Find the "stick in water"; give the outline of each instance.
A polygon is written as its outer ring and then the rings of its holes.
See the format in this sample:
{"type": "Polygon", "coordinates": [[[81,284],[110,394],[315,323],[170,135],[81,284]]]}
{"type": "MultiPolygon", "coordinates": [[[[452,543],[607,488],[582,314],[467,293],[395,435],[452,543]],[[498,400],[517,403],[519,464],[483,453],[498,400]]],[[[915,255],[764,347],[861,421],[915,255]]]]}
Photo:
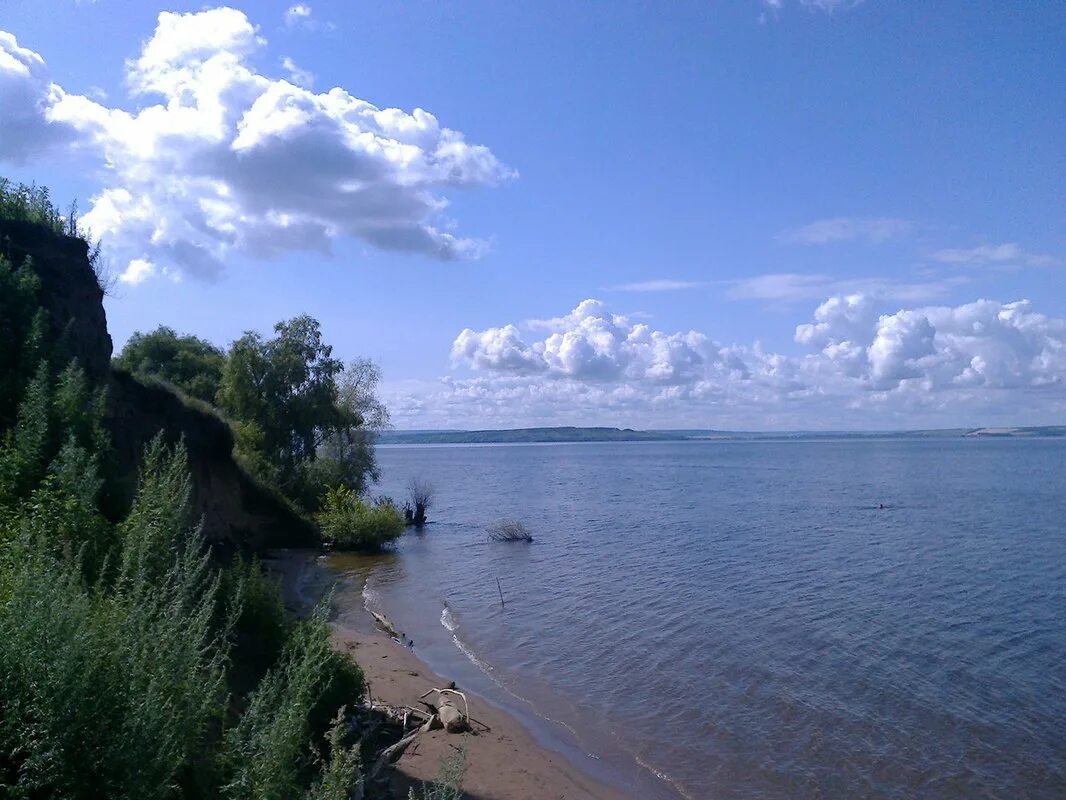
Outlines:
{"type": "Polygon", "coordinates": [[[498,576],[496,579],[500,596],[501,602],[501,608],[504,608],[505,606],[504,598],[502,593],[502,589],[498,576]]]}

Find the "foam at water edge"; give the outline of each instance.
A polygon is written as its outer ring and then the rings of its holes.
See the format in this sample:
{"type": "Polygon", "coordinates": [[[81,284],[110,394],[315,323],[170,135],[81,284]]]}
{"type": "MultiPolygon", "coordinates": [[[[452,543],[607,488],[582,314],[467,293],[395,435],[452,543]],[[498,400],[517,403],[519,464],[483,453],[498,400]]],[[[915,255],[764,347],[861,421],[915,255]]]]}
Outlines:
{"type": "MultiPolygon", "coordinates": [[[[576,730],[566,723],[541,713],[530,701],[517,694],[501,683],[493,674],[494,670],[493,666],[479,658],[458,636],[459,619],[449,606],[445,605],[441,611],[440,620],[441,625],[452,634],[452,641],[462,654],[483,673],[492,680],[495,685],[512,697],[528,706],[535,715],[549,722],[559,725],[567,730],[573,735],[576,742],[580,742],[580,737],[576,730]]],[[[622,749],[628,751],[636,763],[670,786],[687,800],[694,800],[691,796],[669,776],[646,762],[636,753],[623,746],[622,749]]],[[[601,760],[599,756],[590,752],[585,752],[588,757],[595,760],[601,760]]]]}
{"type": "MultiPolygon", "coordinates": [[[[460,624],[459,617],[445,604],[440,615],[440,624],[450,633],[453,643],[461,653],[502,691],[529,708],[535,716],[545,721],[562,727],[572,735],[575,744],[581,742],[581,738],[577,730],[565,722],[542,713],[530,700],[517,694],[497,678],[494,667],[477,656],[457,634],[460,624]]],[[[370,586],[370,576],[366,576],[361,593],[364,608],[368,611],[374,610],[380,612],[382,608],[380,594],[370,586]]],[[[642,767],[673,788],[683,797],[692,800],[691,796],[686,793],[667,775],[645,763],[640,757],[630,751],[630,755],[642,767]]],[[[597,761],[601,760],[599,756],[582,749],[586,756],[597,761]]]]}
{"type": "Polygon", "coordinates": [[[638,754],[631,751],[623,747],[629,752],[637,763],[642,767],[670,786],[679,794],[687,800],[695,800],[694,797],[684,790],[684,788],[668,775],[648,763],[638,754]]]}
{"type": "Polygon", "coordinates": [[[370,587],[370,576],[368,575],[365,580],[361,591],[361,595],[363,602],[364,609],[368,611],[376,610],[380,610],[380,598],[378,592],[370,587]]]}
{"type": "Polygon", "coordinates": [[[458,621],[454,614],[448,606],[445,606],[442,611],[440,620],[443,627],[454,634],[458,628],[458,621]]]}

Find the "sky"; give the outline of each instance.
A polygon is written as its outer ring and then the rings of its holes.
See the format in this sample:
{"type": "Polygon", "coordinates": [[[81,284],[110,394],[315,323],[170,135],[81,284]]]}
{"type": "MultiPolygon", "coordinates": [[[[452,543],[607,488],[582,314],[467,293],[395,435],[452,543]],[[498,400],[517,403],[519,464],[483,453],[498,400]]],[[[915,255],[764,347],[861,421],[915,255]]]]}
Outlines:
{"type": "Polygon", "coordinates": [[[383,368],[382,392],[398,429],[589,425],[766,430],[878,429],[1063,424],[1066,418],[1066,7],[1059,0],[903,2],[899,0],[710,0],[514,3],[344,0],[210,5],[122,0],[0,0],[0,176],[48,185],[57,199],[78,198],[82,224],[101,240],[116,285],[105,303],[114,344],[161,324],[225,345],[242,334],[306,312],[317,319],[338,358],[371,357],[383,368]]]}

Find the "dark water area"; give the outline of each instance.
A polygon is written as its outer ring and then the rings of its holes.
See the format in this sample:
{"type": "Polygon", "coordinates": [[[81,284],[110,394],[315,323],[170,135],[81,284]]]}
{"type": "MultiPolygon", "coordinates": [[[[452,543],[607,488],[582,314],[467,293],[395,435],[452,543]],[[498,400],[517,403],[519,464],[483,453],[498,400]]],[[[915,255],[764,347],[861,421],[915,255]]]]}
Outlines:
{"type": "Polygon", "coordinates": [[[543,740],[648,798],[1063,798],[1066,786],[1066,440],[885,441],[621,443],[537,446],[399,446],[379,448],[383,492],[401,498],[410,477],[432,482],[438,498],[424,533],[407,533],[396,553],[367,564],[337,560],[333,568],[358,576],[338,598],[343,612],[366,600],[402,625],[429,664],[519,714],[543,740]],[[521,520],[535,533],[533,545],[486,543],[485,526],[503,517],[521,520]],[[501,609],[497,578],[507,600],[501,609]]]}

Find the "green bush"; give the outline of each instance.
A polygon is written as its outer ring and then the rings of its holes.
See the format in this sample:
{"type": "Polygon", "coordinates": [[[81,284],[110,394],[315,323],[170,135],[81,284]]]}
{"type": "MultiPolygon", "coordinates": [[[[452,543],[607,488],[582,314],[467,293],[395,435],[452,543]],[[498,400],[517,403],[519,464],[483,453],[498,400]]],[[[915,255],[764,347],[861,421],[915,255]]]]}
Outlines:
{"type": "Polygon", "coordinates": [[[466,753],[465,748],[460,748],[450,757],[443,760],[440,765],[436,779],[432,783],[424,784],[418,792],[412,788],[409,792],[408,800],[460,800],[464,797],[462,786],[466,772],[466,753]]]}
{"type": "Polygon", "coordinates": [[[358,495],[354,490],[338,485],[327,492],[322,503],[322,509],[316,517],[326,541],[340,549],[354,549],[377,550],[391,543],[403,533],[405,526],[403,516],[392,503],[386,500],[372,503],[358,495]]]}
{"type": "MultiPolygon", "coordinates": [[[[9,542],[0,565],[6,601],[0,607],[0,786],[13,797],[130,798],[182,796],[182,787],[198,784],[196,775],[208,762],[209,732],[226,708],[224,666],[227,656],[226,633],[213,624],[218,581],[196,529],[170,528],[166,537],[144,528],[126,527],[119,549],[123,569],[115,587],[86,583],[80,556],[53,556],[55,532],[33,520],[41,515],[60,521],[65,503],[36,494],[17,541],[9,542]],[[160,548],[159,559],[143,559],[146,541],[160,548]]],[[[163,476],[152,476],[157,484],[179,480],[177,486],[139,496],[142,519],[173,519],[180,515],[182,453],[155,461],[163,476]]],[[[48,495],[63,493],[46,487],[48,495]]]]}
{"type": "Polygon", "coordinates": [[[289,800],[302,796],[311,779],[316,765],[321,765],[320,747],[338,707],[361,702],[364,690],[363,674],[354,662],[332,650],[324,605],[309,618],[298,624],[278,665],[267,674],[250,698],[247,709],[236,726],[228,732],[226,742],[228,765],[232,778],[225,788],[226,796],[239,800],[289,800]]]}

